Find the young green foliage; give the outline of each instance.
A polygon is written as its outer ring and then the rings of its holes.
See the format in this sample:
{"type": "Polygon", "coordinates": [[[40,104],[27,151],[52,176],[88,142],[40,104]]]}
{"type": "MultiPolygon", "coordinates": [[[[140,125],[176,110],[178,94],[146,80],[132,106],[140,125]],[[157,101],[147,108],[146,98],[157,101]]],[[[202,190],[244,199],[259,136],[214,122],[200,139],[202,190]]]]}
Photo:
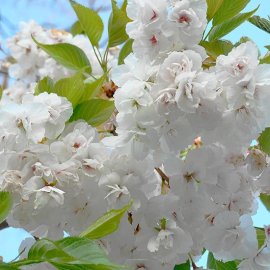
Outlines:
{"type": "Polygon", "coordinates": [[[125,7],[125,0],[122,8],[119,8],[116,3],[115,0],[111,0],[112,8],[112,12],[109,19],[108,26],[108,36],[109,40],[108,43],[108,47],[113,47],[121,44],[127,40],[128,36],[125,30],[126,29],[126,25],[130,20],[127,15],[125,7]]]}
{"type": "Polygon", "coordinates": [[[245,13],[241,13],[232,18],[229,19],[222,23],[217,25],[212,28],[209,34],[209,41],[217,40],[226,35],[232,31],[239,26],[248,19],[257,11],[258,7],[257,8],[249,12],[245,13]]]}
{"type": "Polygon", "coordinates": [[[258,243],[258,247],[259,249],[264,245],[266,236],[265,235],[265,230],[262,228],[256,228],[256,231],[258,243]]]}
{"type": "Polygon", "coordinates": [[[87,72],[91,72],[91,65],[86,55],[83,50],[76,46],[71,44],[66,43],[50,44],[44,44],[40,43],[32,36],[33,39],[36,44],[54,59],[59,63],[67,68],[75,70],[84,70],[87,68],[87,72]]]}
{"type": "Polygon", "coordinates": [[[17,267],[45,262],[49,263],[54,266],[58,269],[73,270],[77,269],[84,270],[94,269],[99,270],[110,270],[125,269],[122,266],[116,265],[109,260],[106,255],[104,250],[97,243],[90,240],[86,238],[78,237],[67,237],[58,241],[52,241],[48,239],[42,239],[37,241],[31,248],[28,253],[27,259],[19,261],[4,265],[10,267],[16,267],[11,269],[17,269],[17,267]]]}
{"type": "Polygon", "coordinates": [[[0,223],[2,223],[4,221],[8,214],[11,209],[12,205],[12,197],[10,193],[4,191],[0,191],[0,223]]]}
{"type": "Polygon", "coordinates": [[[122,218],[131,206],[132,202],[120,209],[114,209],[110,211],[105,214],[95,222],[87,229],[83,232],[81,234],[82,237],[86,237],[90,239],[99,239],[104,237],[114,232],[118,229],[120,222],[122,218]]]}
{"type": "Polygon", "coordinates": [[[261,150],[268,154],[270,154],[270,128],[266,128],[261,134],[259,138],[258,139],[258,140],[261,150]]]}
{"type": "Polygon", "coordinates": [[[98,13],[72,0],[70,0],[70,3],[77,16],[82,29],[89,39],[92,45],[98,47],[98,45],[103,33],[104,27],[102,20],[98,13]]]}
{"type": "Polygon", "coordinates": [[[190,262],[188,261],[185,263],[180,265],[176,265],[174,269],[175,270],[190,270],[191,269],[190,266],[190,262]]]}
{"type": "Polygon", "coordinates": [[[220,24],[232,18],[240,13],[247,5],[250,1],[251,0],[236,0],[238,1],[232,0],[223,0],[218,10],[215,14],[213,20],[213,25],[215,26],[220,24]]]}
{"type": "Polygon", "coordinates": [[[225,263],[224,263],[220,261],[216,260],[211,252],[210,251],[208,255],[207,266],[208,268],[214,270],[237,270],[237,266],[236,262],[232,261],[225,263]]]}
{"type": "Polygon", "coordinates": [[[233,46],[233,45],[230,41],[226,40],[215,40],[215,41],[208,42],[210,41],[201,41],[200,45],[204,47],[206,50],[207,54],[215,59],[220,55],[226,55],[232,50],[233,46]]]}
{"type": "Polygon", "coordinates": [[[128,39],[124,45],[123,46],[119,54],[118,60],[118,64],[120,65],[124,63],[125,58],[132,52],[132,47],[133,41],[132,39],[128,39]]]}
{"type": "Polygon", "coordinates": [[[209,22],[214,16],[219,9],[222,4],[224,0],[207,0],[207,7],[208,5],[207,14],[207,18],[209,22]]]}
{"type": "Polygon", "coordinates": [[[270,21],[264,18],[262,18],[259,16],[254,16],[250,18],[249,19],[248,21],[257,27],[266,32],[270,34],[270,21]]]}
{"type": "Polygon", "coordinates": [[[270,211],[270,195],[266,194],[262,194],[261,193],[260,198],[261,201],[268,211],[270,211]]]}
{"type": "Polygon", "coordinates": [[[92,100],[85,101],[76,106],[76,107],[70,120],[71,121],[75,121],[80,119],[84,120],[89,124],[95,127],[100,125],[107,121],[111,116],[114,110],[114,102],[109,100],[99,99],[90,99],[92,100]]]}

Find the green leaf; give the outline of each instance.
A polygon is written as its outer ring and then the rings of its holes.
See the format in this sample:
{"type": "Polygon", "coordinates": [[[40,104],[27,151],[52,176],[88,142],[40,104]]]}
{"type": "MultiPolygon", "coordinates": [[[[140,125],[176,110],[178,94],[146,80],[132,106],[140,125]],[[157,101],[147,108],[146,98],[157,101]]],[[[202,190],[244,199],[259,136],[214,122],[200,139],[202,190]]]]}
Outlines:
{"type": "Polygon", "coordinates": [[[216,13],[213,19],[213,24],[214,26],[222,23],[239,14],[246,6],[250,1],[251,0],[236,0],[238,1],[232,0],[224,0],[222,4],[216,13]]]}
{"type": "Polygon", "coordinates": [[[245,43],[249,41],[253,42],[254,41],[250,38],[246,36],[242,36],[239,41],[234,44],[234,47],[237,47],[243,43],[245,43]]]}
{"type": "Polygon", "coordinates": [[[209,252],[208,257],[207,264],[207,268],[214,270],[237,270],[237,266],[236,262],[232,261],[230,262],[224,263],[220,261],[216,260],[211,252],[209,252]]]}
{"type": "Polygon", "coordinates": [[[264,47],[267,48],[269,51],[270,49],[270,45],[268,45],[264,47]]]}
{"type": "Polygon", "coordinates": [[[107,74],[105,73],[99,78],[93,81],[90,81],[86,80],[84,86],[84,93],[81,99],[81,102],[91,99],[97,96],[100,91],[102,86],[105,82],[107,78],[107,74]]]}
{"type": "Polygon", "coordinates": [[[264,18],[262,18],[259,16],[254,16],[250,18],[249,19],[248,21],[257,27],[263,30],[268,33],[270,33],[270,21],[264,18]]]}
{"type": "Polygon", "coordinates": [[[210,32],[209,37],[209,41],[216,40],[226,35],[236,28],[244,22],[249,18],[256,12],[259,7],[259,5],[257,8],[249,12],[245,13],[241,13],[230,19],[218,25],[213,27],[210,32]]]}
{"type": "Polygon", "coordinates": [[[115,269],[113,270],[122,269],[122,267],[112,263],[108,260],[104,251],[98,244],[86,238],[76,237],[68,237],[61,240],[55,242],[47,239],[43,239],[38,241],[33,245],[29,251],[28,256],[28,260],[33,261],[39,261],[48,262],[60,269],[104,269],[108,270],[115,269]]]}
{"type": "Polygon", "coordinates": [[[56,269],[61,270],[115,270],[126,269],[126,267],[117,266],[111,265],[112,266],[104,265],[100,265],[102,264],[97,265],[87,264],[77,264],[69,265],[71,264],[58,263],[54,262],[52,263],[51,263],[56,269]]]}
{"type": "Polygon", "coordinates": [[[111,13],[108,25],[108,36],[109,40],[108,45],[109,47],[113,47],[121,44],[127,40],[128,36],[126,32],[126,25],[130,20],[127,15],[125,8],[122,9],[118,8],[117,4],[116,4],[115,0],[111,0],[112,6],[112,13],[111,13]]]}
{"type": "Polygon", "coordinates": [[[67,78],[62,79],[56,82],[54,87],[53,92],[60,96],[66,97],[72,104],[74,109],[76,107],[75,106],[81,102],[81,99],[84,94],[84,84],[83,82],[84,78],[81,72],[78,72],[72,76],[67,78]]]}
{"type": "Polygon", "coordinates": [[[266,194],[260,194],[260,199],[265,207],[266,207],[267,210],[270,211],[270,195],[266,194]]]}
{"type": "Polygon", "coordinates": [[[208,55],[215,59],[220,55],[226,55],[232,50],[233,46],[233,45],[230,41],[224,40],[215,40],[215,41],[208,42],[210,41],[201,41],[200,45],[204,47],[205,48],[208,55]]]}
{"type": "Polygon", "coordinates": [[[2,98],[3,90],[3,88],[1,84],[0,86],[0,100],[2,98]]]}
{"type": "Polygon", "coordinates": [[[104,26],[102,20],[98,14],[98,13],[72,0],[70,0],[70,3],[77,16],[83,30],[88,37],[93,46],[98,46],[98,44],[102,36],[103,30],[104,30],[104,26]]]}
{"type": "Polygon", "coordinates": [[[35,88],[35,95],[41,94],[41,93],[45,92],[52,93],[54,88],[54,84],[53,80],[49,77],[47,77],[49,76],[45,77],[37,83],[37,84],[35,88]]]}
{"type": "Polygon", "coordinates": [[[18,270],[20,269],[15,266],[10,265],[5,263],[0,263],[0,270],[18,270]]]}
{"type": "Polygon", "coordinates": [[[270,128],[266,128],[261,134],[259,138],[258,139],[258,140],[261,150],[268,154],[270,154],[270,128]]]}
{"type": "Polygon", "coordinates": [[[83,102],[76,106],[76,107],[70,120],[71,121],[75,121],[81,119],[85,120],[87,122],[91,125],[94,126],[98,126],[104,123],[109,119],[112,114],[114,110],[114,102],[112,101],[100,99],[91,99],[91,100],[83,102]]]}
{"type": "Polygon", "coordinates": [[[190,262],[188,261],[185,263],[180,265],[176,265],[174,269],[175,270],[190,270],[190,262]]]}
{"type": "Polygon", "coordinates": [[[122,4],[121,9],[122,10],[125,12],[126,12],[126,10],[128,2],[127,0],[124,0],[122,4]]]}
{"type": "Polygon", "coordinates": [[[71,27],[70,31],[73,36],[80,35],[78,34],[83,34],[84,32],[79,21],[76,21],[71,27]]]}
{"type": "Polygon", "coordinates": [[[207,0],[207,7],[208,5],[207,14],[207,18],[209,22],[214,16],[219,9],[222,4],[224,0],[207,0]]]}
{"type": "Polygon", "coordinates": [[[131,203],[127,205],[120,209],[115,209],[108,212],[91,225],[90,227],[83,232],[81,234],[82,237],[86,237],[90,239],[99,239],[103,237],[112,233],[118,229],[121,220],[124,215],[132,205],[132,201],[131,203]]]}
{"type": "Polygon", "coordinates": [[[10,193],[9,192],[1,191],[0,192],[0,223],[2,223],[4,221],[12,207],[12,197],[10,193]]]}
{"type": "Polygon", "coordinates": [[[119,54],[118,61],[118,65],[119,65],[123,64],[126,57],[132,52],[132,48],[133,40],[131,39],[129,39],[123,46],[119,54]]]}
{"type": "Polygon", "coordinates": [[[260,64],[270,64],[270,55],[268,52],[268,54],[264,56],[264,57],[260,59],[260,64]]]}
{"type": "Polygon", "coordinates": [[[266,236],[265,234],[265,230],[262,228],[256,228],[256,231],[258,243],[259,250],[265,243],[266,236]]]}
{"type": "Polygon", "coordinates": [[[32,36],[33,39],[37,45],[53,58],[59,63],[64,66],[70,69],[76,70],[80,70],[88,68],[88,71],[91,72],[91,66],[89,61],[83,50],[76,46],[71,44],[66,43],[52,44],[44,44],[40,43],[32,36]]]}

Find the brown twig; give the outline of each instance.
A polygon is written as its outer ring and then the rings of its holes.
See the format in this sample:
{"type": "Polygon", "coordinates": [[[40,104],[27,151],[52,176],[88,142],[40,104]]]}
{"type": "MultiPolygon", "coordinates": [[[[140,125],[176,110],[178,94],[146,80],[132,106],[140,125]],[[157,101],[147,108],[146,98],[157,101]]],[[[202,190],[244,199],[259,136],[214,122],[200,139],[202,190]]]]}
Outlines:
{"type": "Polygon", "coordinates": [[[0,225],[0,230],[1,230],[5,229],[9,227],[8,223],[5,221],[3,221],[0,225]]]}
{"type": "Polygon", "coordinates": [[[155,168],[155,169],[159,175],[160,175],[162,179],[166,181],[168,183],[169,183],[169,179],[170,180],[168,176],[159,168],[155,168]]]}

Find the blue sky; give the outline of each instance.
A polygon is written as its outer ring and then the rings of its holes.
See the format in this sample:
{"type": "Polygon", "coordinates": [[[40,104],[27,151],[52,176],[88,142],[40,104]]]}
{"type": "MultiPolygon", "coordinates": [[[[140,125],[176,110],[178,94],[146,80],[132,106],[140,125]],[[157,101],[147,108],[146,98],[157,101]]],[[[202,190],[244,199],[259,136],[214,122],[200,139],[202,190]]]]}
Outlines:
{"type": "MultiPolygon", "coordinates": [[[[33,19],[42,24],[59,28],[67,29],[74,22],[76,18],[67,0],[36,0],[32,1],[28,0],[10,0],[6,1],[1,1],[0,16],[0,41],[17,31],[19,22],[33,19]]],[[[20,243],[28,234],[22,230],[9,228],[0,232],[0,255],[4,257],[5,261],[11,260],[17,256],[17,251],[20,243]]],[[[234,42],[238,41],[243,36],[249,36],[255,41],[263,52],[267,52],[264,48],[265,45],[270,45],[270,35],[264,32],[259,30],[254,26],[249,23],[244,23],[244,24],[227,36],[226,38],[234,42]]],[[[266,18],[270,13],[270,0],[251,0],[251,2],[248,6],[247,10],[251,10],[260,5],[259,9],[256,14],[266,18]]],[[[253,218],[256,226],[262,227],[267,224],[270,224],[270,216],[263,205],[259,202],[259,210],[257,215],[253,218]]],[[[108,4],[110,0],[97,0],[95,4],[99,5],[102,3],[108,4]]],[[[108,17],[108,13],[104,12],[102,16],[106,22],[108,17]]],[[[87,4],[90,0],[81,0],[80,3],[87,4]]]]}

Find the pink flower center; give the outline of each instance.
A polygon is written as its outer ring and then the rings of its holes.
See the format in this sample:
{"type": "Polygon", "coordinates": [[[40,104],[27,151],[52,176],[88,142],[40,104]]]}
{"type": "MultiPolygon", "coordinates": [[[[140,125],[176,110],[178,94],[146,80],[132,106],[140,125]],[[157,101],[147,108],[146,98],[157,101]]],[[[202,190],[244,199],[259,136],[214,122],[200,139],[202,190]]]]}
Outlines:
{"type": "Polygon", "coordinates": [[[150,39],[150,41],[152,45],[156,45],[158,41],[155,35],[153,35],[150,39]]]}
{"type": "Polygon", "coordinates": [[[187,15],[183,15],[179,17],[178,22],[181,23],[190,23],[191,20],[190,19],[187,15]]]}
{"type": "Polygon", "coordinates": [[[158,17],[156,12],[153,10],[153,14],[150,20],[152,20],[150,21],[154,20],[158,17]]]}
{"type": "Polygon", "coordinates": [[[238,65],[237,63],[237,67],[239,70],[243,70],[244,66],[245,65],[243,65],[239,63],[238,65]]]}
{"type": "Polygon", "coordinates": [[[75,148],[79,148],[81,146],[80,143],[76,143],[78,142],[74,143],[73,147],[75,148]]]}

